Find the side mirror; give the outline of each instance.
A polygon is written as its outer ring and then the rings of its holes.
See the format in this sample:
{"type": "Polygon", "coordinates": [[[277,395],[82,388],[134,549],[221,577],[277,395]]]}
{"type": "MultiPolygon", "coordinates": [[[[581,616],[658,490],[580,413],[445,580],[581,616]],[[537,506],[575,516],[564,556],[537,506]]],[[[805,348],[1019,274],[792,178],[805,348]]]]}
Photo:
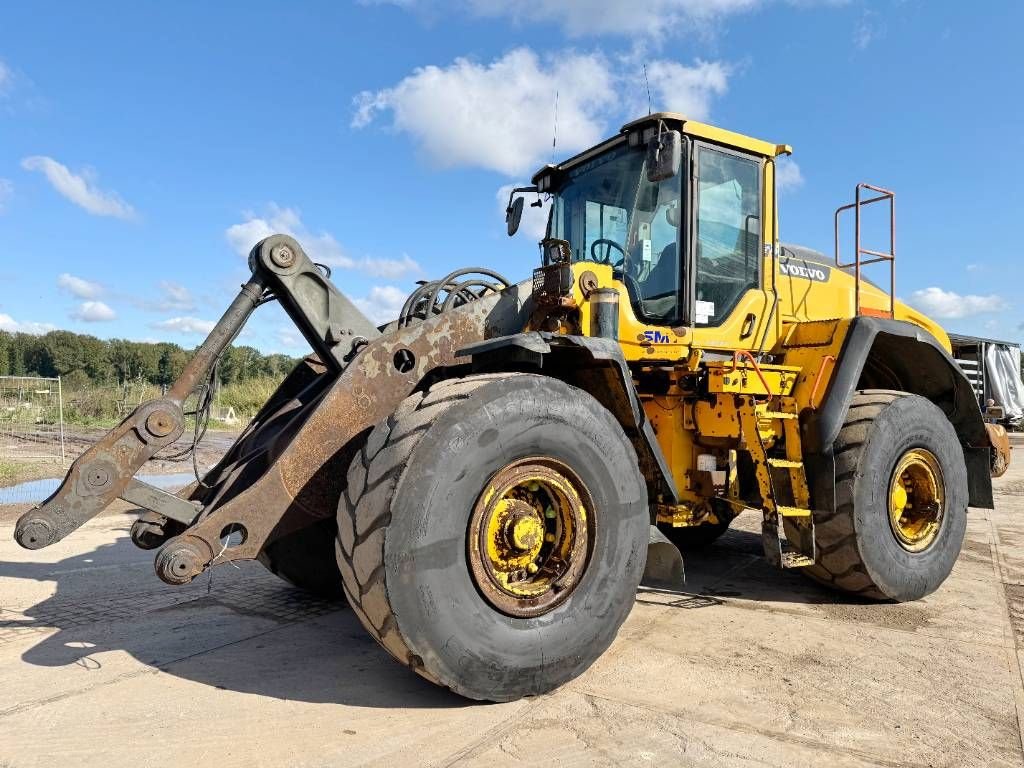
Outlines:
{"type": "Polygon", "coordinates": [[[652,183],[660,182],[674,177],[678,171],[680,165],[682,141],[680,131],[662,131],[648,142],[646,167],[648,181],[652,183]]]}
{"type": "Polygon", "coordinates": [[[513,236],[517,231],[520,225],[524,206],[524,197],[518,197],[512,202],[506,210],[506,219],[508,236],[513,236]]]}

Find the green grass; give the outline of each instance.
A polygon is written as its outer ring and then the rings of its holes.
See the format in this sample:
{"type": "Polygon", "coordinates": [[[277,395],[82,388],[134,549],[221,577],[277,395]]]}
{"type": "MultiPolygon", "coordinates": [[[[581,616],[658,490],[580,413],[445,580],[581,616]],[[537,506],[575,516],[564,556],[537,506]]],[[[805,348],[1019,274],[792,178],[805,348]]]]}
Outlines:
{"type": "Polygon", "coordinates": [[[0,487],[8,487],[26,481],[45,477],[62,476],[66,470],[66,466],[58,462],[52,462],[33,460],[12,461],[8,460],[0,460],[0,487]]]}
{"type": "MultiPolygon", "coordinates": [[[[67,391],[64,395],[64,421],[68,425],[109,429],[117,425],[140,403],[160,397],[160,388],[149,385],[138,385],[125,390],[113,387],[98,387],[67,391]]],[[[280,383],[280,379],[273,377],[259,377],[222,386],[217,393],[214,405],[221,408],[233,408],[237,417],[243,422],[247,422],[272,395],[280,383]]],[[[212,420],[210,428],[230,429],[230,427],[212,420]]],[[[191,410],[194,406],[190,400],[185,406],[185,410],[191,410]]]]}

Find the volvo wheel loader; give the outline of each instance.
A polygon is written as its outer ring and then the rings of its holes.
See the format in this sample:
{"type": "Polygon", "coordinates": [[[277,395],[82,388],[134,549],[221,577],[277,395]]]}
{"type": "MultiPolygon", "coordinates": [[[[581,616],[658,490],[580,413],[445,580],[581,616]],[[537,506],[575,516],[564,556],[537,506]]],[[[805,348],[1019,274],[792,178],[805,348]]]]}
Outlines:
{"type": "Polygon", "coordinates": [[[514,284],[492,270],[468,268],[416,287],[395,321],[379,328],[367,320],[292,238],[278,234],[257,243],[250,253],[251,277],[165,397],[145,403],[73,463],[59,490],[17,522],[15,537],[24,548],[41,548],[59,541],[119,497],[143,509],[131,535],[139,547],[156,549],[156,575],[169,584],[185,584],[213,566],[253,558],[298,587],[344,595],[362,625],[396,660],[430,681],[473,699],[505,701],[548,691],[580,674],[608,647],[629,612],[643,575],[664,581],[679,575],[679,551],[708,545],[745,509],[759,510],[767,560],[845,592],[878,600],[907,601],[927,596],[946,579],[962,546],[968,506],[993,507],[990,467],[1004,464],[969,383],[951,358],[948,336],[934,321],[894,299],[894,193],[858,184],[854,202],[836,211],[836,258],[779,242],[776,199],[777,161],[791,149],[661,112],[626,125],[618,135],[560,164],[546,166],[509,198],[508,233],[515,234],[525,206],[551,202],[548,224],[532,279],[514,284]],[[283,383],[216,466],[176,496],[133,478],[143,464],[180,439],[192,417],[202,422],[216,360],[259,304],[279,301],[314,351],[283,383]],[[861,237],[865,205],[888,210],[889,248],[866,248],[861,237]],[[875,285],[861,272],[871,262],[889,268],[889,284],[875,285]]]}

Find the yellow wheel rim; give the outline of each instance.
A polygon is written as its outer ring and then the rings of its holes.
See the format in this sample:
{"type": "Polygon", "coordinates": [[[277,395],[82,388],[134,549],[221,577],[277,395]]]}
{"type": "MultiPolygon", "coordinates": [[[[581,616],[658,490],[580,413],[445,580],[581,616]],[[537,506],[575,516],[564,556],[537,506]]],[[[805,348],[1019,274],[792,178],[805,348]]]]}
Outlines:
{"type": "Polygon", "coordinates": [[[562,602],[579,582],[587,566],[593,543],[593,504],[589,493],[579,477],[563,463],[549,457],[536,457],[513,462],[495,474],[480,496],[470,519],[468,535],[468,565],[479,591],[494,607],[511,616],[529,617],[543,614],[562,602]]]}
{"type": "Polygon", "coordinates": [[[917,552],[927,549],[935,540],[941,527],[944,510],[944,483],[941,469],[935,456],[925,449],[917,448],[906,451],[897,464],[889,483],[889,516],[891,529],[900,545],[908,551],[917,552]]]}

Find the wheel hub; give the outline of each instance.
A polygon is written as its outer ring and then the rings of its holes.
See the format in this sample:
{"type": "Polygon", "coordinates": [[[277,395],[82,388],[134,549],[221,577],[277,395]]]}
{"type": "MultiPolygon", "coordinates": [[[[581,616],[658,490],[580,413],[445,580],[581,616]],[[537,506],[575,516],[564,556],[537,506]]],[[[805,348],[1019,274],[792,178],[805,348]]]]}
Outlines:
{"type": "Polygon", "coordinates": [[[889,515],[891,528],[899,544],[908,551],[918,552],[926,549],[935,541],[941,526],[944,508],[944,482],[938,459],[930,452],[921,448],[906,451],[897,464],[889,484],[889,515]]]}
{"type": "Polygon", "coordinates": [[[473,579],[484,598],[502,612],[515,617],[538,616],[552,609],[566,598],[582,577],[592,550],[593,504],[588,491],[576,474],[561,462],[546,456],[513,462],[498,472],[486,486],[473,510],[468,531],[468,562],[473,579]]]}

